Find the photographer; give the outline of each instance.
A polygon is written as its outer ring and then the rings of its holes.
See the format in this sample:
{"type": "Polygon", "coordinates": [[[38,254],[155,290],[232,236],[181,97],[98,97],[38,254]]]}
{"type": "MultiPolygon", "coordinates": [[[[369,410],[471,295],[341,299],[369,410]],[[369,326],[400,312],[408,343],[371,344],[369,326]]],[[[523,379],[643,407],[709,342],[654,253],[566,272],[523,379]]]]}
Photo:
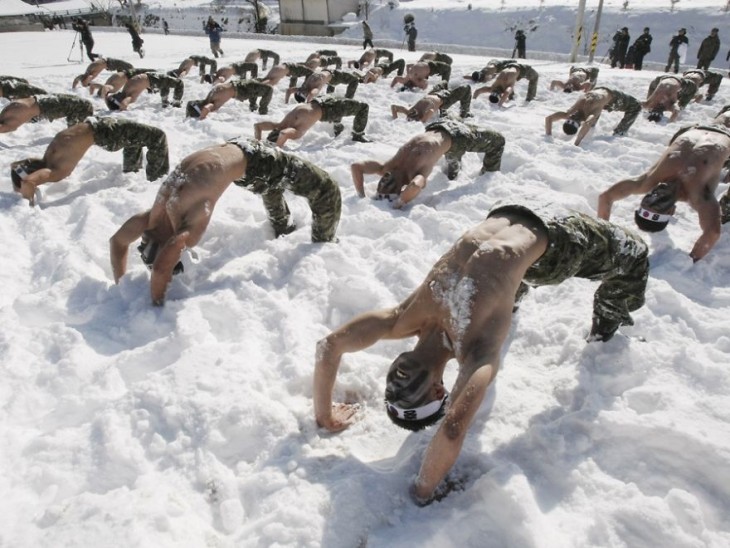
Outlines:
{"type": "Polygon", "coordinates": [[[86,50],[87,55],[90,61],[93,61],[99,55],[93,54],[94,40],[89,27],[86,21],[80,18],[76,18],[72,20],[72,29],[81,34],[81,40],[86,50]]]}
{"type": "Polygon", "coordinates": [[[404,24],[405,22],[404,31],[406,34],[408,42],[408,51],[415,51],[416,47],[417,29],[416,29],[413,15],[407,13],[404,17],[404,24]]]}

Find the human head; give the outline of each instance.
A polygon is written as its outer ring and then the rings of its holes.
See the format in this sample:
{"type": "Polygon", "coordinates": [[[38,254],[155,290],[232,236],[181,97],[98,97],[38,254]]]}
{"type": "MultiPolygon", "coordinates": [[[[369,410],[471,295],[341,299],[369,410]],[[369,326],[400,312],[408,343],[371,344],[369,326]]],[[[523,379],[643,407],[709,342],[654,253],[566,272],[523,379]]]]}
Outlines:
{"type": "Polygon", "coordinates": [[[565,85],[563,89],[563,90],[565,93],[569,93],[573,92],[573,90],[572,86],[568,85],[565,85]]]}
{"type": "Polygon", "coordinates": [[[11,163],[10,175],[13,188],[16,192],[20,192],[23,180],[28,176],[34,172],[45,167],[45,162],[40,158],[29,158],[11,163]]]}
{"type": "Polygon", "coordinates": [[[711,30],[711,34],[716,34],[720,31],[719,30],[718,28],[714,28],[712,29],[711,30]]]}
{"type": "Polygon", "coordinates": [[[658,232],[664,230],[676,209],[677,193],[678,188],[676,184],[663,182],[658,185],[650,192],[645,195],[642,199],[639,207],[635,212],[635,222],[638,228],[644,231],[651,232],[658,232]]]}
{"type": "Polygon", "coordinates": [[[643,30],[644,33],[648,33],[650,32],[650,28],[649,27],[645,27],[643,30]]]}
{"type": "Polygon", "coordinates": [[[359,69],[360,67],[359,61],[353,61],[353,64],[354,68],[359,69]]]}
{"type": "Polygon", "coordinates": [[[107,95],[105,102],[108,108],[113,111],[121,110],[121,104],[125,96],[124,95],[123,91],[119,91],[118,93],[112,94],[107,95]]]}
{"type": "Polygon", "coordinates": [[[213,83],[213,75],[209,73],[210,74],[207,74],[203,75],[202,80],[203,82],[208,83],[213,83]]]}
{"type": "Polygon", "coordinates": [[[471,76],[471,79],[476,82],[479,82],[480,80],[480,75],[479,71],[474,71],[471,76]]]}
{"type": "Polygon", "coordinates": [[[276,143],[280,135],[280,130],[278,129],[273,129],[268,135],[266,139],[270,142],[275,143],[276,143]]]}
{"type": "Polygon", "coordinates": [[[412,108],[407,111],[406,115],[406,119],[409,121],[419,121],[420,119],[420,115],[418,111],[414,108],[412,108]]]}
{"type": "Polygon", "coordinates": [[[495,91],[494,91],[490,93],[489,97],[489,101],[494,104],[498,103],[499,101],[500,96],[499,92],[495,91]]]}
{"type": "Polygon", "coordinates": [[[306,94],[301,91],[297,91],[294,95],[295,100],[299,103],[304,103],[306,100],[306,94]]]}
{"type": "Polygon", "coordinates": [[[379,195],[383,195],[387,196],[393,194],[400,194],[401,187],[398,183],[394,175],[390,170],[381,177],[378,183],[377,188],[377,192],[379,195]]]}
{"type": "Polygon", "coordinates": [[[204,101],[200,100],[192,100],[187,102],[186,109],[186,117],[199,118],[201,114],[201,109],[203,105],[204,101]]]}
{"type": "Polygon", "coordinates": [[[682,35],[686,34],[686,29],[684,28],[680,28],[678,32],[678,34],[682,34],[682,35]]]}
{"type": "Polygon", "coordinates": [[[421,430],[435,423],[444,416],[448,394],[441,382],[434,382],[433,374],[431,368],[414,359],[412,352],[404,352],[397,357],[391,365],[386,380],[385,400],[386,410],[391,421],[398,426],[413,431],[421,430]]]}
{"type": "Polygon", "coordinates": [[[648,118],[649,121],[659,123],[663,118],[664,107],[661,105],[656,107],[649,113],[648,118]]]}
{"type": "Polygon", "coordinates": [[[628,28],[626,27],[624,27],[620,30],[623,32],[629,33],[628,32],[628,28]]]}

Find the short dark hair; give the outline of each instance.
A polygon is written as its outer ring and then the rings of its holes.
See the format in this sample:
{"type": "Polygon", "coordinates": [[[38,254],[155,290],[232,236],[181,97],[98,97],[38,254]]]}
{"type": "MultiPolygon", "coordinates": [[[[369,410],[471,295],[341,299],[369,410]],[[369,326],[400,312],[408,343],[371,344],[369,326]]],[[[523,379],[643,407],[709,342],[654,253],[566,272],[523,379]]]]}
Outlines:
{"type": "Polygon", "coordinates": [[[105,98],[105,102],[107,106],[110,110],[115,111],[120,110],[120,103],[124,98],[124,94],[122,90],[114,94],[110,94],[105,98]]]}
{"type": "Polygon", "coordinates": [[[471,76],[471,79],[476,82],[478,82],[480,79],[480,75],[479,71],[474,71],[471,76]]]}
{"type": "Polygon", "coordinates": [[[572,119],[567,119],[563,124],[562,128],[565,134],[572,135],[576,134],[580,126],[580,123],[572,119]]]}
{"type": "Polygon", "coordinates": [[[294,95],[295,100],[299,103],[304,103],[306,100],[306,96],[303,92],[299,91],[296,91],[294,95]]]}
{"type": "Polygon", "coordinates": [[[493,92],[491,92],[489,96],[489,100],[491,103],[495,103],[495,104],[499,102],[499,93],[495,91],[493,92]]]}
{"type": "Polygon", "coordinates": [[[275,143],[276,143],[280,135],[280,130],[278,129],[273,129],[268,135],[266,139],[270,142],[275,143]]]}
{"type": "Polygon", "coordinates": [[[202,105],[203,101],[197,100],[190,100],[186,105],[186,117],[199,118],[201,114],[200,109],[202,105]]]}
{"type": "Polygon", "coordinates": [[[20,190],[22,183],[21,175],[15,170],[24,170],[28,175],[46,166],[42,158],[28,158],[14,164],[11,168],[10,178],[14,189],[20,190]]]}

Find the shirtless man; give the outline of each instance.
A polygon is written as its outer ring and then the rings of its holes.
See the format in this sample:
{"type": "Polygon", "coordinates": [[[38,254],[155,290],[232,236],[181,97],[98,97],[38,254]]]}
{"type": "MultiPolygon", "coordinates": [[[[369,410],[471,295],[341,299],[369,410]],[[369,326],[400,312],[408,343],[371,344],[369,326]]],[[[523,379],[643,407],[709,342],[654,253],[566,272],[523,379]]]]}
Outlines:
{"type": "Polygon", "coordinates": [[[595,86],[599,72],[598,67],[592,67],[588,68],[571,66],[568,79],[564,82],[557,80],[553,80],[550,85],[550,90],[561,89],[567,93],[577,90],[585,92],[590,91],[595,86]]]}
{"type": "Polygon", "coordinates": [[[66,118],[67,124],[69,126],[79,123],[93,114],[93,106],[91,102],[71,94],[49,94],[17,99],[7,104],[0,113],[0,134],[14,131],[23,124],[33,121],[45,120],[53,121],[59,118],[66,118]]]}
{"type": "Polygon", "coordinates": [[[262,67],[265,71],[269,59],[272,59],[272,65],[278,65],[280,61],[280,56],[275,52],[270,50],[260,49],[255,49],[247,54],[244,60],[245,63],[256,63],[260,59],[262,62],[262,67]]]}
{"type": "Polygon", "coordinates": [[[448,64],[452,66],[453,60],[449,55],[439,52],[433,51],[431,52],[424,52],[420,58],[418,62],[423,62],[434,61],[448,64]]]}
{"type": "Polygon", "coordinates": [[[171,103],[173,107],[180,107],[182,98],[184,91],[184,84],[182,80],[160,72],[145,72],[147,73],[138,74],[130,78],[121,90],[113,94],[107,95],[105,102],[109,109],[114,111],[119,110],[127,110],[130,104],[134,103],[142,93],[146,90],[153,92],[159,92],[162,100],[162,106],[167,108],[171,103]],[[173,100],[170,104],[168,97],[171,89],[173,89],[173,100]]]}
{"type": "Polygon", "coordinates": [[[696,83],[698,92],[706,83],[708,87],[704,100],[711,101],[719,89],[723,79],[723,75],[719,73],[707,70],[697,68],[695,69],[689,69],[683,73],[683,78],[687,78],[690,79],[696,83]]]}
{"type": "Polygon", "coordinates": [[[121,72],[115,72],[106,80],[104,84],[90,83],[89,86],[89,94],[95,94],[99,97],[106,99],[109,94],[113,94],[121,90],[127,82],[129,78],[126,72],[119,71],[121,72]]]}
{"type": "Polygon", "coordinates": [[[603,110],[610,112],[616,110],[624,112],[624,116],[614,130],[612,134],[621,136],[625,135],[638,116],[641,111],[641,105],[638,100],[631,96],[615,90],[603,87],[597,87],[581,96],[567,112],[557,112],[545,117],[545,131],[548,136],[552,135],[552,126],[555,121],[566,119],[562,130],[568,135],[578,134],[574,145],[578,146],[590,130],[597,122],[603,110]]]}
{"type": "MultiPolygon", "coordinates": [[[[635,212],[635,222],[641,230],[657,233],[665,228],[675,211],[677,201],[686,202],[697,212],[702,233],[695,243],[689,255],[696,262],[705,256],[720,238],[722,221],[730,220],[729,196],[722,197],[722,209],[714,195],[720,181],[721,170],[730,158],[730,130],[726,125],[726,114],[721,114],[709,125],[690,126],[682,129],[673,136],[668,147],[656,163],[647,171],[639,176],[623,180],[613,185],[599,196],[597,213],[600,218],[608,220],[614,202],[632,195],[644,194],[639,207],[635,212]]],[[[726,177],[726,182],[730,182],[730,177],[726,177]]]]}
{"type": "Polygon", "coordinates": [[[311,54],[310,54],[304,64],[309,65],[315,62],[319,68],[325,68],[331,65],[335,65],[335,69],[339,70],[342,66],[342,60],[335,50],[318,50],[311,54]]]}
{"type": "Polygon", "coordinates": [[[208,58],[204,56],[192,55],[183,60],[177,69],[172,70],[167,74],[178,78],[182,78],[187,75],[192,68],[196,66],[199,67],[199,74],[202,78],[206,73],[206,67],[210,67],[209,73],[212,74],[217,71],[217,60],[208,58]]]}
{"type": "Polygon", "coordinates": [[[348,61],[348,68],[353,67],[359,69],[364,69],[375,63],[378,63],[379,59],[383,57],[387,58],[389,63],[393,63],[393,53],[388,50],[382,49],[369,49],[364,52],[358,60],[352,60],[348,61]]]}
{"type": "Polygon", "coordinates": [[[487,82],[499,74],[504,69],[510,67],[515,67],[518,71],[517,81],[525,79],[528,81],[528,88],[525,100],[529,101],[533,100],[536,96],[539,78],[537,71],[531,66],[523,63],[519,63],[512,59],[503,60],[492,59],[488,63],[481,71],[475,71],[469,76],[464,77],[475,82],[487,82]]]}
{"type": "Polygon", "coordinates": [[[72,126],[58,133],[49,144],[42,158],[29,158],[11,163],[11,178],[14,190],[19,193],[33,205],[37,187],[48,182],[57,182],[69,176],[87,151],[93,144],[110,151],[123,149],[123,172],[137,172],[142,168],[143,148],[147,147],[147,159],[146,174],[149,181],[154,181],[169,171],[169,162],[166,135],[161,129],[130,120],[108,117],[103,118],[89,117],[84,122],[72,126]]]}
{"type": "Polygon", "coordinates": [[[391,105],[391,110],[392,118],[396,119],[399,114],[404,114],[409,121],[419,121],[425,123],[435,115],[444,116],[447,109],[458,102],[460,103],[460,114],[462,118],[470,117],[471,92],[471,88],[466,84],[449,89],[447,84],[443,82],[430,90],[429,93],[420,99],[412,107],[405,107],[398,105],[391,105]]]}
{"type": "Polygon", "coordinates": [[[111,58],[97,57],[87,67],[85,72],[75,78],[72,84],[72,88],[76,88],[79,84],[83,87],[88,87],[91,82],[104,70],[117,71],[122,71],[129,70],[134,68],[132,64],[121,60],[111,58]]]}
{"type": "Polygon", "coordinates": [[[266,141],[272,142],[281,148],[289,140],[301,139],[313,125],[319,121],[334,123],[334,133],[336,138],[345,128],[341,122],[344,116],[354,116],[352,136],[352,140],[366,143],[372,141],[363,135],[368,119],[369,105],[363,102],[329,95],[315,98],[310,102],[298,105],[293,109],[279,122],[264,121],[254,124],[254,133],[257,140],[261,140],[263,131],[270,131],[266,141]]]}
{"type": "Polygon", "coordinates": [[[482,93],[489,93],[489,101],[494,104],[498,104],[498,106],[503,106],[503,104],[514,96],[514,87],[517,81],[519,74],[519,70],[513,66],[509,66],[499,72],[493,83],[476,89],[473,94],[473,99],[477,99],[482,93]]]}
{"type": "Polygon", "coordinates": [[[526,283],[537,286],[558,284],[574,276],[601,282],[594,296],[593,323],[588,341],[605,341],[612,337],[620,325],[632,325],[631,313],[643,305],[648,272],[647,246],[640,237],[613,224],[574,212],[543,206],[532,209],[518,205],[506,205],[492,210],[486,219],[467,232],[436,263],[420,285],[403,302],[391,308],[365,312],[331,332],[317,343],[313,384],[314,413],[317,424],[331,432],[339,432],[358,420],[356,405],[333,402],[333,392],[342,355],[367,349],[379,341],[417,337],[414,348],[397,356],[390,366],[385,385],[385,411],[396,425],[416,432],[442,419],[425,452],[419,472],[410,490],[415,503],[422,506],[449,494],[448,482],[441,483],[457,460],[472,421],[498,371],[504,344],[509,335],[516,295],[526,283]],[[443,373],[451,358],[458,362],[458,375],[450,394],[443,383],[443,373]]]}
{"type": "Polygon", "coordinates": [[[255,80],[237,80],[221,84],[216,84],[203,101],[188,101],[186,108],[186,116],[203,120],[212,112],[219,110],[223,105],[231,99],[235,99],[239,101],[249,101],[251,111],[258,109],[260,114],[267,114],[269,105],[273,94],[273,87],[255,80]],[[257,108],[257,102],[260,97],[260,102],[257,108]]]}
{"type": "Polygon", "coordinates": [[[697,85],[692,79],[670,75],[665,75],[657,78],[650,85],[647,99],[641,106],[650,111],[648,119],[654,122],[662,121],[664,111],[670,111],[671,115],[669,121],[672,122],[676,120],[680,112],[691,100],[700,101],[703,95],[697,93],[697,85]]]}
{"type": "Polygon", "coordinates": [[[143,261],[151,270],[151,298],[154,305],[163,305],[168,285],[174,273],[181,271],[180,257],[183,250],[197,245],[208,226],[217,200],[232,183],[262,195],[269,219],[277,236],[290,233],[296,228],[290,221],[290,215],[284,196],[285,189],[306,198],[312,211],[312,240],[316,242],[333,242],[340,215],[341,199],[339,188],[327,173],[306,161],[256,141],[241,138],[195,152],[186,157],[162,184],[151,209],[128,219],[110,239],[110,257],[114,279],[117,284],[126,271],[129,245],[141,237],[143,241],[139,247],[143,261]]]}
{"type": "Polygon", "coordinates": [[[288,103],[290,96],[294,93],[295,100],[300,103],[309,102],[315,97],[320,94],[323,89],[328,85],[332,78],[332,72],[328,70],[317,70],[307,77],[304,81],[301,86],[288,88],[285,94],[285,103],[288,103]]]}
{"type": "Polygon", "coordinates": [[[426,89],[428,85],[428,79],[430,75],[439,75],[443,81],[449,81],[451,70],[451,66],[445,63],[435,61],[419,62],[406,66],[406,72],[405,76],[396,76],[391,82],[391,89],[401,83],[401,91],[407,90],[411,90],[415,88],[426,89]]]}
{"type": "Polygon", "coordinates": [[[449,180],[455,179],[460,171],[461,159],[465,152],[484,152],[481,174],[499,170],[505,142],[504,137],[497,132],[452,120],[441,120],[427,125],[424,133],[417,135],[404,144],[391,159],[383,163],[372,160],[357,162],[351,165],[351,172],[356,192],[361,198],[365,197],[364,184],[364,175],[376,174],[381,176],[377,191],[377,199],[387,199],[392,202],[394,208],[399,209],[414,199],[426,185],[428,178],[437,162],[444,155],[446,159],[447,175],[449,180]]]}

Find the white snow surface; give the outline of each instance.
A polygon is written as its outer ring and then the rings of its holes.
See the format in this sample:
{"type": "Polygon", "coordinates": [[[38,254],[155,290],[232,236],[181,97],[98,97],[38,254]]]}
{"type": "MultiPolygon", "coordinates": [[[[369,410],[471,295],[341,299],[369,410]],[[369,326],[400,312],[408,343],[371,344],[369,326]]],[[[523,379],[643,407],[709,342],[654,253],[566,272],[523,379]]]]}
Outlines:
{"type": "MultiPolygon", "coordinates": [[[[605,113],[579,148],[557,127],[553,137],[544,136],[544,116],[572,105],[577,95],[548,91],[549,81],[567,77],[568,63],[528,59],[541,75],[537,100],[525,103],[526,83],[519,82],[516,100],[499,109],[481,97],[473,103],[474,121],[503,133],[507,141],[501,172],[479,175],[481,157],[467,152],[459,178],[451,182],[437,168],[421,196],[402,212],[374,199],[375,178],[366,178],[367,199],[355,196],[349,164],[364,158],[386,160],[423,125],[390,119],[389,104],[413,104],[422,93],[394,91],[387,80],[359,87],[356,98],[370,102],[369,145],[349,141],[349,128],[335,139],[330,124],[319,124],[285,148],[325,168],[341,186],[343,206],[337,244],[311,244],[309,207],[302,198],[286,195],[299,230],[275,240],[259,197],[233,185],[224,195],[199,246],[185,256],[185,273],[173,279],[164,308],[150,306],[148,272],[132,246],[128,274],[114,286],[108,256],[108,239],[128,217],[151,206],[160,183],[147,183],[143,173],[121,174],[121,156],[93,146],[67,180],[42,186],[40,204],[33,209],[12,192],[8,174],[10,161],[40,154],[65,122],[29,124],[0,137],[0,211],[5,258],[0,269],[0,493],[0,547],[271,547],[725,547],[730,545],[730,243],[726,233],[707,257],[694,265],[687,254],[700,233],[696,214],[683,203],[665,233],[648,236],[652,268],[644,306],[634,314],[635,323],[608,342],[585,344],[596,283],[578,279],[529,292],[514,320],[494,398],[478,414],[450,477],[463,488],[422,509],[412,502],[407,493],[434,429],[412,434],[392,426],[383,409],[384,378],[391,360],[414,341],[387,341],[343,358],[334,398],[362,404],[358,423],[334,436],[316,428],[311,406],[315,342],[359,312],[396,305],[418,285],[437,258],[499,201],[553,201],[593,215],[600,191],[651,166],[680,126],[709,121],[730,98],[727,80],[714,101],[689,105],[676,123],[651,124],[643,114],[624,138],[611,136],[621,113],[605,113]]],[[[253,136],[253,123],[265,117],[232,100],[203,122],[185,119],[181,109],[161,109],[159,95],[144,95],[123,116],[165,129],[173,166],[191,152],[236,136],[253,136]]],[[[4,73],[23,76],[53,92],[88,93],[70,88],[88,62],[67,62],[73,31],[0,34],[4,73]]],[[[208,52],[207,37],[144,34],[147,57],[141,61],[132,51],[128,34],[95,29],[96,51],[141,65],[171,70],[188,54],[208,52]]],[[[656,27],[654,50],[662,61],[669,49],[656,35],[671,35],[677,25],[698,28],[689,54],[723,17],[723,2],[679,2],[671,26],[656,27]]],[[[280,52],[283,60],[303,60],[309,52],[329,44],[223,38],[226,63],[261,45],[280,52]]],[[[601,68],[598,85],[619,88],[641,99],[657,72],[601,68]]],[[[454,52],[454,80],[486,65],[487,58],[454,52]]],[[[615,204],[612,220],[630,228],[638,197],[615,204]]],[[[457,43],[460,29],[440,10],[438,43],[457,43]]],[[[279,119],[286,111],[283,80],[275,92],[268,118],[279,119]]],[[[184,100],[203,98],[209,87],[188,75],[184,100]]],[[[466,4],[420,0],[400,3],[399,10],[466,4]]],[[[724,71],[730,36],[723,25],[723,48],[713,66],[724,71]]],[[[357,59],[363,50],[353,44],[336,47],[345,59],[357,59]]],[[[417,14],[421,36],[437,30],[417,14]]],[[[458,366],[448,366],[445,381],[450,388],[458,366]]],[[[644,1],[661,13],[670,2],[644,1]]],[[[421,54],[397,50],[410,63],[421,54]]]]}

